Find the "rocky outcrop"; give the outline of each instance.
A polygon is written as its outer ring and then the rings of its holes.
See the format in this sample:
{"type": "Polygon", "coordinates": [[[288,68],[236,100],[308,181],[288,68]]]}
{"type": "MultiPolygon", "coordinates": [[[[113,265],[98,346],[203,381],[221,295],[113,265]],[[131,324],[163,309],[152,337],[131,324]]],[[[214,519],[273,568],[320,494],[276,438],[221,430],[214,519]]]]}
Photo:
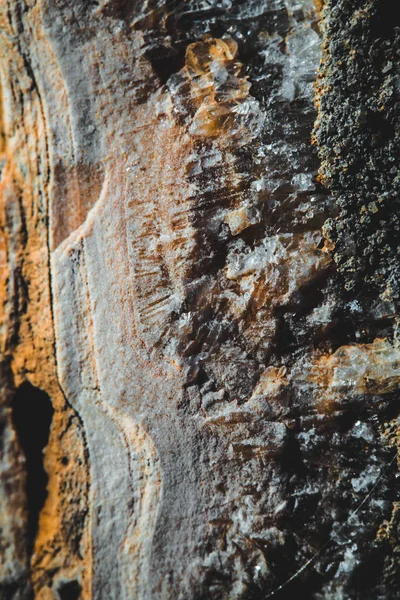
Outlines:
{"type": "Polygon", "coordinates": [[[399,573],[397,464],[400,343],[398,334],[396,188],[398,148],[398,26],[383,1],[314,3],[310,0],[195,2],[158,2],[39,0],[3,1],[0,9],[1,137],[1,365],[2,407],[0,597],[51,599],[217,599],[316,598],[398,598],[399,573]]]}

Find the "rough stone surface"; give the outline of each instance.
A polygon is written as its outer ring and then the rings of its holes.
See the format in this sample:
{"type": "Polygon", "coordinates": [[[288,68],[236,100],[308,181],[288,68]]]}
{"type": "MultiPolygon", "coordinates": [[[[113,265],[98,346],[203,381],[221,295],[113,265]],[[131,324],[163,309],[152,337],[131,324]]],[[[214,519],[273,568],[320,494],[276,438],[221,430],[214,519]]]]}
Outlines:
{"type": "Polygon", "coordinates": [[[400,598],[398,452],[399,438],[400,335],[398,331],[398,173],[399,29],[389,4],[382,0],[328,0],[317,8],[311,0],[131,2],[124,0],[2,0],[0,7],[0,338],[1,344],[0,599],[191,600],[247,600],[302,597],[319,600],[364,599],[390,600],[400,598]]]}

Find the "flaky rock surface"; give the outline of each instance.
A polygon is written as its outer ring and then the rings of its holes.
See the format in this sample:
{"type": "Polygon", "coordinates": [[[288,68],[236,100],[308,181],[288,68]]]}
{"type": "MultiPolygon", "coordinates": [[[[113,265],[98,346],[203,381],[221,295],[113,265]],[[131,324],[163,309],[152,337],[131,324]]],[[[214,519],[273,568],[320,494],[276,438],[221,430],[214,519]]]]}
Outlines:
{"type": "Polygon", "coordinates": [[[400,353],[398,294],[398,57],[399,23],[381,0],[327,0],[322,7],[309,0],[134,2],[122,0],[0,0],[0,259],[1,423],[0,598],[154,600],[303,598],[327,599],[394,599],[399,597],[398,480],[400,353]]]}

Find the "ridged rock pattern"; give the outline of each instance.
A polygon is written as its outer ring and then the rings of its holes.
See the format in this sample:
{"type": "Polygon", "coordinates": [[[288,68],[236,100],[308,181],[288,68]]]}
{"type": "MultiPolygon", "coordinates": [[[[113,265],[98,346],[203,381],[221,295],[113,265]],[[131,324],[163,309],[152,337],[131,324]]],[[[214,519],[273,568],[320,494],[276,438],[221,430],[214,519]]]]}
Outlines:
{"type": "Polygon", "coordinates": [[[300,596],[320,600],[398,598],[399,575],[397,453],[399,442],[400,335],[398,331],[398,239],[396,207],[398,144],[398,29],[384,2],[288,0],[129,1],[125,0],[2,0],[0,4],[0,260],[1,422],[0,598],[127,600],[251,600],[300,596]]]}

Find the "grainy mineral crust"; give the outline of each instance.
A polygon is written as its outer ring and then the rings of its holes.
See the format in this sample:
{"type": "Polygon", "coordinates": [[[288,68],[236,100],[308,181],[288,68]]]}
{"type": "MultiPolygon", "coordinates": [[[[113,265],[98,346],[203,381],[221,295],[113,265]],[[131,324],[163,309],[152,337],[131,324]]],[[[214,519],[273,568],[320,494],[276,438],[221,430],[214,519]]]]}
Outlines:
{"type": "Polygon", "coordinates": [[[319,600],[394,600],[400,597],[398,452],[400,387],[398,182],[399,23],[391,5],[383,0],[270,0],[260,1],[0,0],[0,433],[0,600],[253,600],[305,598],[319,600]]]}

